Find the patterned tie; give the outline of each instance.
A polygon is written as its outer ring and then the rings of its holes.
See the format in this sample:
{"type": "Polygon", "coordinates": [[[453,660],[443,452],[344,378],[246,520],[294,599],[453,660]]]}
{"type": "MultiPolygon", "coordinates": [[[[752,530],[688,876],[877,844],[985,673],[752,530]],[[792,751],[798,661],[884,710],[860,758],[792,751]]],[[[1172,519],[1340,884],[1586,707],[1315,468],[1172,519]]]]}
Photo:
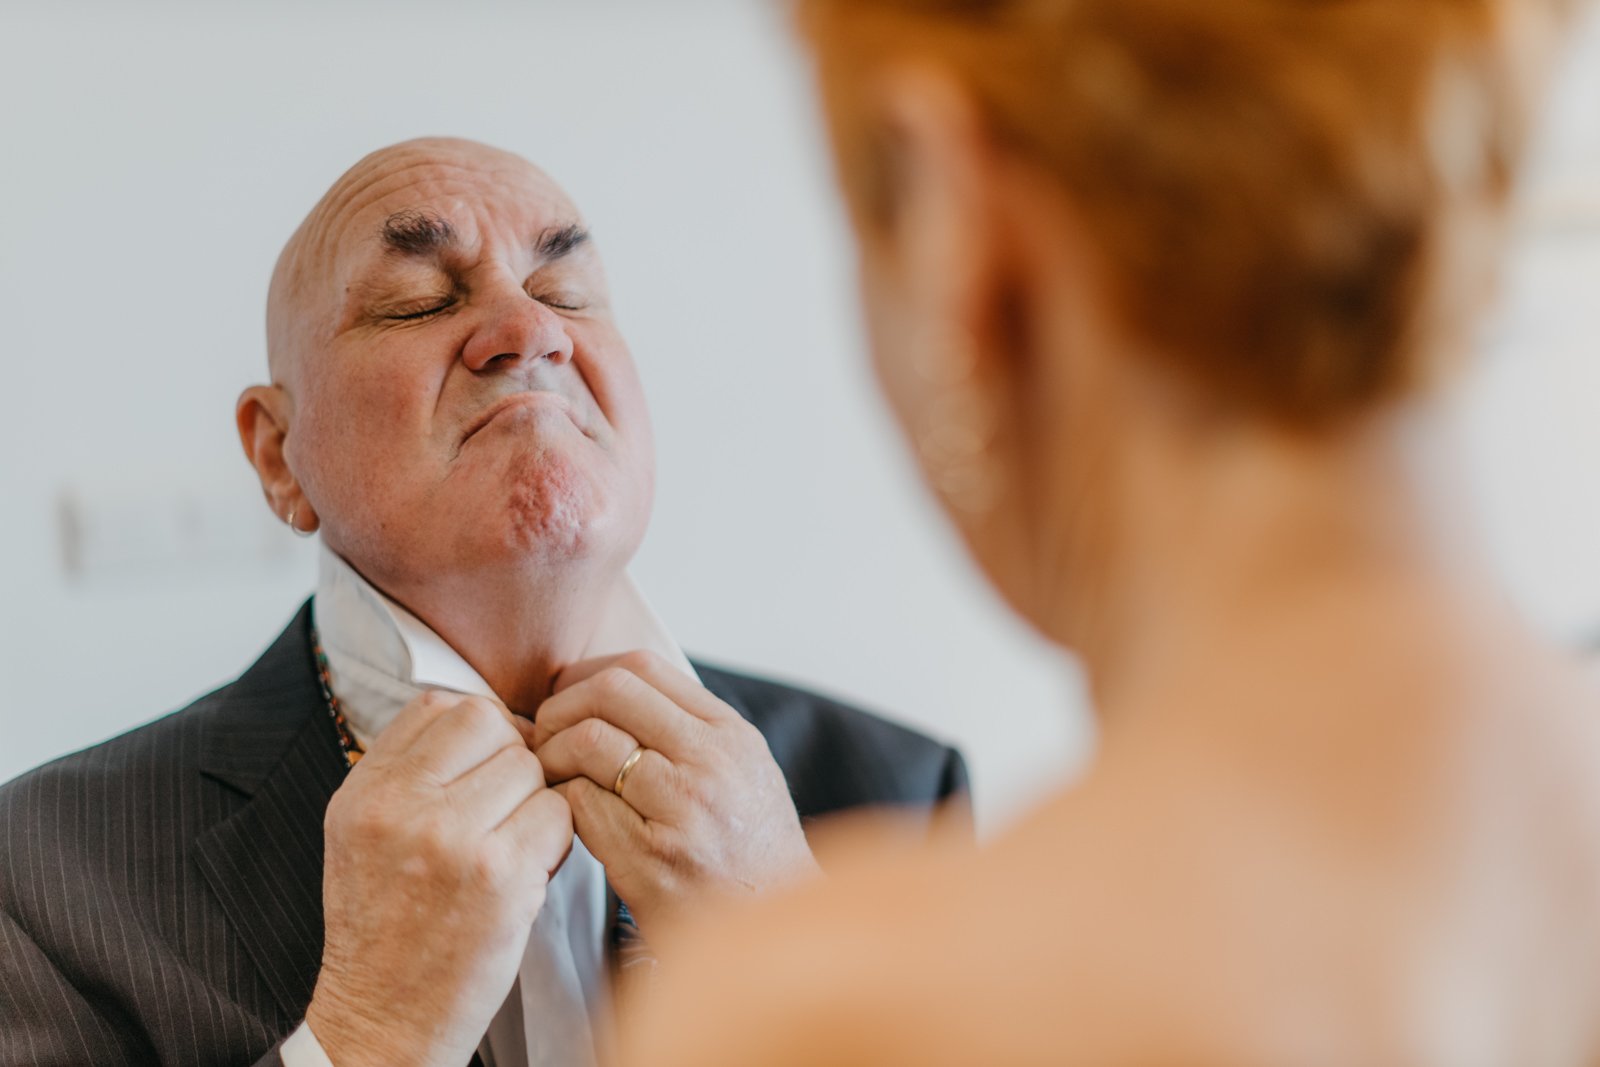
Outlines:
{"type": "Polygon", "coordinates": [[[613,895],[614,921],[612,927],[612,949],[616,967],[619,972],[630,972],[642,966],[653,970],[656,961],[625,903],[613,895]]]}
{"type": "Polygon", "coordinates": [[[656,968],[656,959],[626,905],[612,893],[611,897],[613,918],[611,942],[614,996],[619,1004],[636,1005],[639,1000],[649,995],[656,968]]]}

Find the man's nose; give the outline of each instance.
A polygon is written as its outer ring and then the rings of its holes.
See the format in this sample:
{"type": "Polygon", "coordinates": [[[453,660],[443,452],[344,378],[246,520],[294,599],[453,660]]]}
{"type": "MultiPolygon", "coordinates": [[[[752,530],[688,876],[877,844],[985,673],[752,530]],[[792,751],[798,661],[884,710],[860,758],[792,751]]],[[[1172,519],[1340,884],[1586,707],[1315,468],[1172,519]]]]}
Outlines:
{"type": "Polygon", "coordinates": [[[463,363],[474,372],[507,368],[542,359],[558,365],[570,361],[573,353],[572,341],[561,316],[520,289],[500,295],[486,311],[481,325],[469,340],[463,352],[463,363]]]}

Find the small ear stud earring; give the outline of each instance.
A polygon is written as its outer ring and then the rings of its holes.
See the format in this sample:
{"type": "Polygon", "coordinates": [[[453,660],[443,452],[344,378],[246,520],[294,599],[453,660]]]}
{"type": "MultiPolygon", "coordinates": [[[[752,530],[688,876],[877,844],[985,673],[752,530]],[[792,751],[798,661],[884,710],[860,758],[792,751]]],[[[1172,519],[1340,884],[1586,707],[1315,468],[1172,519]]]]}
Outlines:
{"type": "Polygon", "coordinates": [[[291,507],[286,520],[287,524],[295,535],[302,538],[308,538],[313,536],[314,531],[303,531],[296,525],[296,516],[298,505],[291,507]]]}

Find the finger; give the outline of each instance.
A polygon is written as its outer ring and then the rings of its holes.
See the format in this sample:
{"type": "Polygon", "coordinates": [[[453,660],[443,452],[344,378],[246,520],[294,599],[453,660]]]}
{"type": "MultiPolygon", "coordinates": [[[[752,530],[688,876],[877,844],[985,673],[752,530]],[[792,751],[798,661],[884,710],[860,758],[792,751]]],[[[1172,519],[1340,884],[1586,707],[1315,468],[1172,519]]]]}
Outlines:
{"type": "Polygon", "coordinates": [[[609,872],[621,871],[637,865],[643,853],[641,846],[647,833],[646,821],[632,806],[588,778],[575,778],[549,788],[563,796],[570,808],[574,830],[588,849],[609,872]]]}
{"type": "MultiPolygon", "coordinates": [[[[549,782],[558,783],[582,777],[611,790],[621,770],[640,746],[632,736],[603,720],[587,719],[555,735],[539,749],[538,756],[549,782]]],[[[643,816],[660,818],[666,815],[670,806],[669,785],[676,771],[664,755],[645,747],[626,775],[620,797],[643,816]]]]}
{"type": "Polygon", "coordinates": [[[558,673],[552,683],[552,693],[558,693],[593,676],[603,670],[614,665],[623,658],[623,653],[587,659],[570,664],[558,673]]]}
{"type": "Polygon", "coordinates": [[[507,845],[549,875],[553,875],[571,851],[574,833],[574,824],[571,810],[565,798],[558,792],[549,788],[536,791],[521,804],[493,831],[493,835],[504,840],[507,845]]]}
{"type": "Polygon", "coordinates": [[[509,721],[521,737],[525,746],[531,751],[535,748],[536,730],[532,719],[526,716],[514,712],[509,714],[509,721]]]}
{"type": "Polygon", "coordinates": [[[622,668],[607,668],[547,700],[540,706],[534,720],[536,753],[554,735],[588,718],[603,719],[636,738],[638,743],[661,752],[670,759],[692,750],[703,741],[704,725],[638,676],[622,668]]]}
{"type": "Polygon", "coordinates": [[[449,795],[472,825],[488,830],[497,827],[536,791],[546,786],[540,762],[527,748],[518,743],[502,748],[481,764],[459,777],[447,787],[449,795]]]}
{"type": "Polygon", "coordinates": [[[470,696],[458,698],[421,731],[404,751],[404,757],[421,771],[441,784],[451,782],[491,757],[500,749],[513,745],[525,747],[517,730],[511,725],[509,712],[496,703],[485,698],[470,696]]]}
{"type": "Polygon", "coordinates": [[[407,749],[421,732],[427,729],[459,698],[439,690],[427,690],[413,700],[381,731],[368,750],[369,757],[400,753],[407,749]]]}
{"type": "Polygon", "coordinates": [[[590,718],[581,721],[549,738],[539,746],[538,755],[547,775],[547,781],[554,783],[577,777],[587,776],[598,783],[613,781],[617,773],[639,744],[631,735],[602,719],[590,718]]]}
{"type": "Polygon", "coordinates": [[[559,692],[609,668],[620,668],[638,676],[691,715],[712,722],[740,717],[737,712],[676,665],[656,653],[645,650],[636,650],[617,656],[581,661],[566,668],[555,678],[554,691],[559,692]]]}

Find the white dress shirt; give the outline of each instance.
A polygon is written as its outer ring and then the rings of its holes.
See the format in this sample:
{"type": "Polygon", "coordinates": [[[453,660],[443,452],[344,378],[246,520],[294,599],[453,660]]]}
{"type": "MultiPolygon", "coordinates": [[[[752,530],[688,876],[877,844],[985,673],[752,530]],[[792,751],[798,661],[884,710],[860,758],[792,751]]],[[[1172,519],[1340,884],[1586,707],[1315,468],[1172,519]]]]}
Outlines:
{"type": "MultiPolygon", "coordinates": [[[[570,855],[550,883],[510,995],[494,1017],[478,1051],[487,1067],[586,1067],[596,1061],[593,1021],[607,1010],[606,950],[610,921],[603,868],[577,840],[570,855]]],[[[315,624],[329,665],[330,682],[354,738],[366,748],[408,703],[428,688],[498,699],[468,662],[419,619],[381,593],[336,554],[324,546],[314,607],[315,624]]],[[[612,655],[636,649],[653,650],[695,678],[689,662],[628,576],[623,576],[582,658],[612,655]]],[[[279,1050],[285,1067],[335,1067],[304,1022],[279,1050]]]]}

